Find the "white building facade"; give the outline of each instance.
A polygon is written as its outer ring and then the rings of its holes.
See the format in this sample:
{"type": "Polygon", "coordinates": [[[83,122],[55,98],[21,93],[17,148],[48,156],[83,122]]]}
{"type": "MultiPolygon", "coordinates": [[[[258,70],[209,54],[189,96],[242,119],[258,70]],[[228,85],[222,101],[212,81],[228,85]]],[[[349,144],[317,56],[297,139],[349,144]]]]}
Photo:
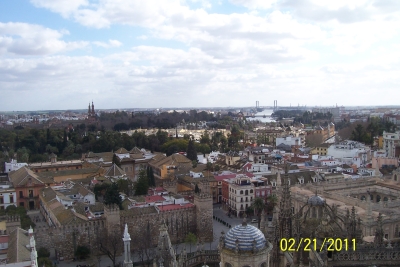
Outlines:
{"type": "Polygon", "coordinates": [[[384,149],[386,153],[386,157],[395,157],[395,152],[396,146],[400,146],[400,132],[398,131],[397,131],[394,133],[389,133],[384,131],[383,134],[383,149],[384,149]]]}
{"type": "Polygon", "coordinates": [[[29,165],[26,163],[18,163],[17,160],[12,159],[10,163],[5,162],[5,173],[8,173],[12,171],[17,170],[22,167],[29,165]]]}

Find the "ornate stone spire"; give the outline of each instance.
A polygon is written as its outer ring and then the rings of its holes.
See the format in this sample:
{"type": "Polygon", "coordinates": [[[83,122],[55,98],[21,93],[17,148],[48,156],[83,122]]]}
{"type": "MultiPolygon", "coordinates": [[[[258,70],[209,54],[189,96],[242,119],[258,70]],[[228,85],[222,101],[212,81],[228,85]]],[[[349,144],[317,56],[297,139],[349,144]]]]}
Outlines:
{"type": "Polygon", "coordinates": [[[163,258],[163,266],[168,267],[176,267],[177,265],[176,257],[175,252],[171,243],[170,238],[168,232],[168,228],[165,222],[165,220],[164,219],[159,229],[160,231],[157,249],[157,254],[155,258],[156,262],[160,264],[159,260],[163,258]]]}
{"type": "Polygon", "coordinates": [[[288,163],[285,168],[285,172],[283,184],[283,189],[281,193],[280,205],[279,212],[280,236],[280,238],[291,238],[292,236],[292,210],[291,197],[288,171],[290,166],[288,163]]]}
{"type": "Polygon", "coordinates": [[[128,231],[128,227],[126,223],[125,225],[124,234],[122,239],[124,243],[124,267],[132,267],[133,265],[131,258],[130,249],[130,242],[131,240],[130,235],[128,231]]]}
{"type": "Polygon", "coordinates": [[[375,234],[374,243],[379,245],[383,243],[384,235],[383,227],[382,222],[382,217],[381,213],[379,213],[377,221],[377,224],[375,234]]]}
{"type": "Polygon", "coordinates": [[[38,267],[37,258],[36,243],[33,234],[33,230],[31,226],[30,225],[30,230],[29,228],[28,232],[30,239],[31,258],[31,267],[38,267]]]}

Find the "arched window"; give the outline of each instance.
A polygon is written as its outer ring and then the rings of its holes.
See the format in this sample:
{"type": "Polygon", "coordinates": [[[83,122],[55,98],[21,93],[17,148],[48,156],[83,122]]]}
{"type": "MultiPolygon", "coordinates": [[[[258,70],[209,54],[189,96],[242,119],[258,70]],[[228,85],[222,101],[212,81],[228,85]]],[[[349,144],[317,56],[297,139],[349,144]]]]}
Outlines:
{"type": "Polygon", "coordinates": [[[370,195],[370,200],[373,200],[374,199],[373,195],[370,195]]]}
{"type": "Polygon", "coordinates": [[[245,190],[245,195],[248,195],[248,190],[245,190]]]}
{"type": "Polygon", "coordinates": [[[363,194],[361,197],[361,200],[366,200],[366,198],[363,194]]]}
{"type": "Polygon", "coordinates": [[[262,267],[267,267],[267,266],[266,262],[264,262],[259,266],[262,267]]]}
{"type": "Polygon", "coordinates": [[[253,189],[252,190],[251,188],[250,193],[253,193],[253,189]]]}
{"type": "Polygon", "coordinates": [[[376,198],[376,202],[380,202],[381,199],[380,195],[377,195],[376,198]]]}
{"type": "Polygon", "coordinates": [[[232,267],[232,265],[230,263],[226,262],[225,265],[225,267],[232,267]]]}
{"type": "Polygon", "coordinates": [[[385,197],[384,196],[383,201],[388,201],[388,199],[389,198],[385,197]]]}
{"type": "Polygon", "coordinates": [[[243,194],[243,190],[240,190],[240,194],[243,194]]]}

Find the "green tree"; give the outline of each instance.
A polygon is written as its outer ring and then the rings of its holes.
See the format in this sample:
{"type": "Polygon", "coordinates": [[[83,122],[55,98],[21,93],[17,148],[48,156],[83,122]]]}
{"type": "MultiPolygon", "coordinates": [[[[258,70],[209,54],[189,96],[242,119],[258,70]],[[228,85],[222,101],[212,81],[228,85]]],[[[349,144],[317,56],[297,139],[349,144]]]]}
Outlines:
{"type": "Polygon", "coordinates": [[[118,165],[116,166],[121,167],[120,161],[118,156],[115,154],[113,154],[112,163],[118,165]]]}
{"type": "Polygon", "coordinates": [[[207,171],[212,171],[213,169],[213,164],[211,162],[207,161],[206,168],[207,171]]]}
{"type": "Polygon", "coordinates": [[[112,183],[107,189],[104,196],[104,203],[107,205],[113,204],[117,204],[120,208],[121,209],[122,200],[119,193],[119,189],[117,183],[112,183]]]}
{"type": "Polygon", "coordinates": [[[149,187],[154,187],[156,186],[155,181],[154,173],[152,168],[149,165],[146,170],[146,172],[148,180],[149,187]]]}
{"type": "Polygon", "coordinates": [[[17,157],[19,162],[28,162],[29,160],[29,151],[24,147],[17,149],[17,157]]]}
{"type": "Polygon", "coordinates": [[[197,239],[196,235],[190,232],[189,232],[185,238],[185,243],[190,245],[190,253],[191,251],[191,247],[194,243],[195,245],[197,241],[197,239]]]}
{"type": "Polygon", "coordinates": [[[124,193],[128,196],[130,196],[130,183],[131,181],[127,179],[119,179],[117,182],[119,192],[123,192],[124,193]]]}
{"type": "Polygon", "coordinates": [[[135,186],[135,195],[147,195],[149,186],[147,174],[145,169],[141,169],[139,172],[139,177],[135,186]]]}
{"type": "Polygon", "coordinates": [[[38,257],[38,266],[43,267],[43,266],[46,267],[53,267],[53,262],[47,257],[38,257]]]}
{"type": "Polygon", "coordinates": [[[94,191],[95,196],[96,200],[99,200],[99,197],[102,197],[102,199],[105,195],[107,190],[110,186],[110,184],[108,183],[102,183],[100,184],[96,184],[93,191],[94,191]]]}
{"type": "Polygon", "coordinates": [[[364,128],[361,124],[357,124],[357,125],[353,131],[351,137],[352,140],[360,142],[365,142],[367,138],[365,129],[364,128]]]}
{"type": "Polygon", "coordinates": [[[256,213],[258,218],[258,228],[260,228],[261,214],[262,212],[265,208],[266,207],[264,199],[259,197],[256,197],[253,202],[251,206],[252,206],[256,213]]]}
{"type": "Polygon", "coordinates": [[[197,161],[197,153],[194,142],[193,140],[189,140],[188,146],[187,149],[187,158],[193,161],[197,161]]]}
{"type": "Polygon", "coordinates": [[[278,201],[278,197],[277,199],[276,195],[272,194],[268,196],[266,201],[267,213],[268,214],[272,214],[274,207],[277,205],[278,201]]]}
{"type": "Polygon", "coordinates": [[[50,253],[47,248],[41,247],[37,250],[38,258],[48,258],[50,257],[50,253]]]}
{"type": "Polygon", "coordinates": [[[20,218],[21,224],[21,228],[27,230],[31,227],[34,228],[35,226],[35,224],[30,218],[27,214],[27,212],[24,207],[16,207],[13,205],[11,205],[6,208],[5,213],[8,215],[18,215],[20,218]]]}
{"type": "Polygon", "coordinates": [[[90,249],[87,247],[83,245],[79,246],[78,246],[75,252],[75,256],[79,259],[81,260],[86,259],[89,255],[90,253],[90,249]]]}
{"type": "Polygon", "coordinates": [[[193,160],[192,163],[192,167],[195,168],[196,168],[198,164],[197,160],[193,160]]]}

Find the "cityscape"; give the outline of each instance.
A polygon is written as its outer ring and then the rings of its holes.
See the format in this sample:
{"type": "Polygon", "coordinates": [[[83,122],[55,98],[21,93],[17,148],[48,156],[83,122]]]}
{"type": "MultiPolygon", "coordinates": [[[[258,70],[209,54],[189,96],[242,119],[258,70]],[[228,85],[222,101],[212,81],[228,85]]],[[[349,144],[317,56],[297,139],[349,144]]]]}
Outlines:
{"type": "Polygon", "coordinates": [[[398,100],[399,71],[400,2],[369,0],[345,1],[285,0],[170,0],[166,1],[148,0],[23,0],[0,2],[0,261],[6,267],[355,267],[400,267],[400,104],[398,100]]]}

